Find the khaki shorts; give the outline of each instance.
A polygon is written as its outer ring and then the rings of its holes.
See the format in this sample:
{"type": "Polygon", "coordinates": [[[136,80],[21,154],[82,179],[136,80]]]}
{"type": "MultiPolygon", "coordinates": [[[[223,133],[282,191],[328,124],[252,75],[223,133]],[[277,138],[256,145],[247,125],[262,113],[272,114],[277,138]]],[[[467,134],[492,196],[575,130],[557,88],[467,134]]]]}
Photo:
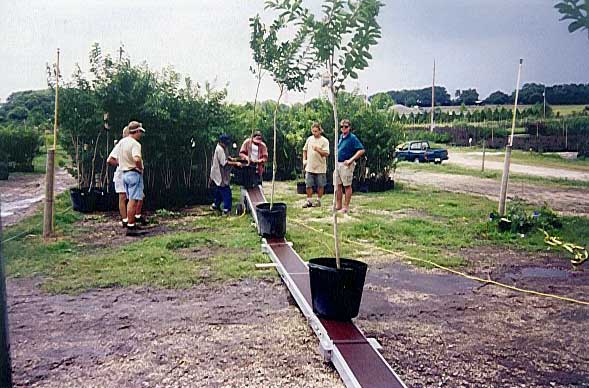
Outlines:
{"type": "Polygon", "coordinates": [[[345,187],[352,185],[354,171],[356,163],[354,162],[347,167],[344,164],[344,162],[338,162],[336,166],[338,174],[337,181],[336,183],[335,172],[334,173],[334,181],[337,185],[341,184],[345,187]]]}

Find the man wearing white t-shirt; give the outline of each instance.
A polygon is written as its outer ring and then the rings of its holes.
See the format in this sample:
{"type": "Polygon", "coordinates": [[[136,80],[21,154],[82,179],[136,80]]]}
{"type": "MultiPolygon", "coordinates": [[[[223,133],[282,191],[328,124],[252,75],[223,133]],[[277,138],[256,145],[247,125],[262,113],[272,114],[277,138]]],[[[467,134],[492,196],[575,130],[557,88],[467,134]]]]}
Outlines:
{"type": "Polygon", "coordinates": [[[306,173],[305,177],[307,200],[303,207],[306,208],[315,206],[317,207],[321,206],[321,199],[324,193],[324,189],[326,185],[327,157],[329,156],[329,142],[322,134],[323,131],[319,123],[314,123],[311,130],[312,136],[308,137],[303,148],[303,164],[306,173]],[[313,205],[312,200],[313,186],[317,191],[317,201],[313,205]]]}
{"type": "MultiPolygon", "coordinates": [[[[128,219],[127,218],[126,201],[127,199],[124,186],[123,179],[123,172],[118,161],[120,158],[119,154],[120,150],[120,140],[115,146],[109,155],[107,162],[111,165],[116,166],[113,179],[115,188],[115,192],[118,194],[119,204],[119,210],[121,218],[121,223],[123,227],[126,227],[128,219]]],[[[123,130],[122,139],[126,138],[129,134],[129,130],[127,126],[123,130]]]]}

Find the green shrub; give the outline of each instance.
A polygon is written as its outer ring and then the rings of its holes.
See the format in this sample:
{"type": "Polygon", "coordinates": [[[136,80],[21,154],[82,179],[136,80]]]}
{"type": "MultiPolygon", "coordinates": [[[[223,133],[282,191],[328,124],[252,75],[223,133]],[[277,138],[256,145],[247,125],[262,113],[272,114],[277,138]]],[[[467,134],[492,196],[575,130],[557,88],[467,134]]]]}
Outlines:
{"type": "Polygon", "coordinates": [[[0,126],[0,160],[8,162],[12,169],[18,171],[31,171],[34,157],[38,154],[42,141],[42,137],[40,131],[35,128],[16,126],[8,126],[4,127],[0,126]]]}

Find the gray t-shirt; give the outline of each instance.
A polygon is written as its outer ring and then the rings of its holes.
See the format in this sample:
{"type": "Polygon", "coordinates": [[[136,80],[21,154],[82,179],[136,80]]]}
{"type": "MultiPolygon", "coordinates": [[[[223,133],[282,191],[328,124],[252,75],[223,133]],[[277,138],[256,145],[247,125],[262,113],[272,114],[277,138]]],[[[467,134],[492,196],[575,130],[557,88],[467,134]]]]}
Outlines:
{"type": "Polygon", "coordinates": [[[228,160],[226,150],[218,143],[213,156],[211,168],[210,175],[211,180],[218,186],[228,186],[230,182],[230,178],[231,166],[227,165],[228,160]]]}

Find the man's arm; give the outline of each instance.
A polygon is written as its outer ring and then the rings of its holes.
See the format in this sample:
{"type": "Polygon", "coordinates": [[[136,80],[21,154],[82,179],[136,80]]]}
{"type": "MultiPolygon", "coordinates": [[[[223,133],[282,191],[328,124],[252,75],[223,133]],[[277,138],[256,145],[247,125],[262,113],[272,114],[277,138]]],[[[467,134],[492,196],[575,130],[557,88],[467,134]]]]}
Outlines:
{"type": "Polygon", "coordinates": [[[361,157],[365,154],[365,150],[363,149],[359,149],[352,157],[344,162],[344,166],[348,166],[361,157]]]}
{"type": "Polygon", "coordinates": [[[118,164],[119,164],[117,159],[111,156],[109,156],[108,160],[107,158],[107,163],[113,166],[118,166],[118,164]]]}
{"type": "Polygon", "coordinates": [[[312,147],[314,148],[313,149],[323,157],[325,157],[329,156],[329,151],[327,151],[316,145],[312,147]]]}

